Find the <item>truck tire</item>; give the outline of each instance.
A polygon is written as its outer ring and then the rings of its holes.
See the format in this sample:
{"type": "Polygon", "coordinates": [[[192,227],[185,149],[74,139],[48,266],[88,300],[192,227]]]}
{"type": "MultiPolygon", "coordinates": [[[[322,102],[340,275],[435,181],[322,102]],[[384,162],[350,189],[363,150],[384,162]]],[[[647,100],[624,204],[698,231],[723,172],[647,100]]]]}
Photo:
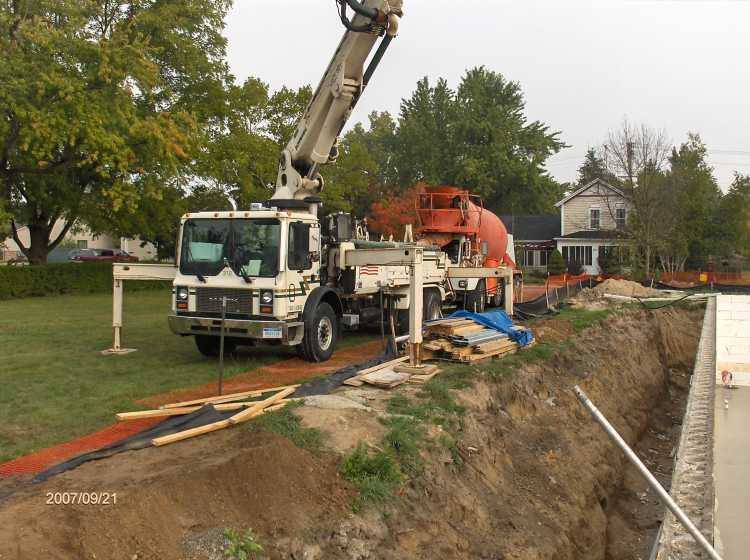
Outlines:
{"type": "Polygon", "coordinates": [[[493,307],[498,308],[503,307],[504,303],[505,284],[503,280],[498,280],[496,288],[495,293],[492,298],[493,307]]]}
{"type": "MultiPolygon", "coordinates": [[[[201,335],[197,335],[195,338],[196,345],[200,353],[205,356],[214,358],[219,357],[220,349],[220,337],[201,335]]],[[[233,354],[236,348],[236,344],[233,340],[225,338],[224,343],[224,350],[225,356],[233,354]]]]}
{"type": "Polygon", "coordinates": [[[329,360],[335,349],[339,333],[338,319],[332,307],[327,302],[321,302],[316,308],[311,317],[305,320],[305,331],[303,339],[297,348],[298,352],[303,359],[310,362],[323,362],[329,360]]]}
{"type": "Polygon", "coordinates": [[[474,290],[466,294],[464,304],[467,311],[479,313],[484,312],[485,308],[486,295],[485,280],[481,278],[474,290]]]}
{"type": "Polygon", "coordinates": [[[424,291],[423,300],[423,322],[438,319],[441,317],[441,301],[438,290],[433,289],[428,289],[424,291]]]}

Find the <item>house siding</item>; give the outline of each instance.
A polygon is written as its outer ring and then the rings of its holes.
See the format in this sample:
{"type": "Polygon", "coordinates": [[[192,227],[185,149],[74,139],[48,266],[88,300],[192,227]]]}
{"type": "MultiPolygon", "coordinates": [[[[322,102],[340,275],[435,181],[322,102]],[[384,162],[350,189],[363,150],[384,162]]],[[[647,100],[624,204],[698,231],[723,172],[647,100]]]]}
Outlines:
{"type": "Polygon", "coordinates": [[[600,224],[598,229],[609,230],[616,229],[615,213],[618,206],[625,207],[628,213],[630,209],[629,203],[621,196],[601,185],[595,185],[563,204],[563,225],[562,230],[564,235],[591,229],[590,224],[590,209],[597,206],[600,210],[600,224]]]}

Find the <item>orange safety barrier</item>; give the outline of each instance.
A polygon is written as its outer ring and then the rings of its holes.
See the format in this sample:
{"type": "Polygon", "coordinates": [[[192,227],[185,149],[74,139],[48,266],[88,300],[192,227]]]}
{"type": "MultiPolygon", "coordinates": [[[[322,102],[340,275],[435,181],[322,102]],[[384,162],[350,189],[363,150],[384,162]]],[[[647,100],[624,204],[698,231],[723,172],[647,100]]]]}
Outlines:
{"type": "Polygon", "coordinates": [[[718,284],[750,286],[750,272],[725,272],[703,271],[682,271],[671,273],[662,273],[660,277],[660,281],[667,284],[673,283],[692,284],[699,285],[718,284]]]}

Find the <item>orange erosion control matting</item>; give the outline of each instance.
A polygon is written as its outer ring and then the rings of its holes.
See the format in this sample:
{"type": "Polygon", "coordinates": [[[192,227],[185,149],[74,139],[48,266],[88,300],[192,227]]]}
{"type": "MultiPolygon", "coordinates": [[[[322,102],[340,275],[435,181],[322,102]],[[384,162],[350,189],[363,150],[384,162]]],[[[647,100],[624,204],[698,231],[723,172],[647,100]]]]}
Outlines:
{"type": "MultiPolygon", "coordinates": [[[[382,354],[382,342],[378,340],[354,347],[338,350],[329,361],[319,364],[312,364],[296,358],[287,360],[234,376],[224,381],[224,393],[232,393],[272,387],[289,384],[334,372],[344,367],[376,358],[382,354]]],[[[107,446],[154,426],[163,419],[156,418],[118,423],[78,439],[0,464],[0,478],[18,475],[39,473],[56,464],[83,453],[107,446]]],[[[213,396],[218,391],[216,382],[201,386],[150,397],[136,402],[140,405],[153,408],[167,403],[213,396]]]]}

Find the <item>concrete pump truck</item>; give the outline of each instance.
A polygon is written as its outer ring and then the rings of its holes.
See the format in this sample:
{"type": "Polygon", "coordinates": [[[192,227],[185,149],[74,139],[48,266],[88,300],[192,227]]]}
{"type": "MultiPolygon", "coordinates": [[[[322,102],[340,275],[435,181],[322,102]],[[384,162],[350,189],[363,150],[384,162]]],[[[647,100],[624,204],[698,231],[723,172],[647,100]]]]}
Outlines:
{"type": "Polygon", "coordinates": [[[336,0],[346,31],[293,135],[281,154],[275,191],[269,201],[252,204],[249,210],[189,213],[181,218],[176,269],[173,284],[173,311],[169,318],[170,329],[181,336],[194,336],[200,353],[215,357],[219,352],[219,336],[224,332],[226,352],[237,345],[270,343],[294,346],[305,360],[319,362],[330,358],[335,349],[342,327],[383,321],[384,308],[409,317],[413,362],[419,362],[422,316],[431,319],[439,318],[443,304],[458,301],[490,278],[504,287],[506,310],[512,311],[512,268],[468,266],[466,258],[457,259],[430,242],[387,243],[370,240],[365,224],[344,213],[321,217],[322,166],[336,161],[338,137],[397,32],[402,12],[402,0],[336,0]]]}

